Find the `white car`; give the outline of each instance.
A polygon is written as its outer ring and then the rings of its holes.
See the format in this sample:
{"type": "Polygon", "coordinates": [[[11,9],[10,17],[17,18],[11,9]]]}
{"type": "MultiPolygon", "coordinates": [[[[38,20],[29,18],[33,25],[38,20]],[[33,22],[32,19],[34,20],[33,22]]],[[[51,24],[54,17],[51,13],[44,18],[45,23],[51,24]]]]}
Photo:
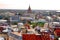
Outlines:
{"type": "Polygon", "coordinates": [[[0,37],[0,40],[5,40],[5,38],[4,37],[0,37]]]}

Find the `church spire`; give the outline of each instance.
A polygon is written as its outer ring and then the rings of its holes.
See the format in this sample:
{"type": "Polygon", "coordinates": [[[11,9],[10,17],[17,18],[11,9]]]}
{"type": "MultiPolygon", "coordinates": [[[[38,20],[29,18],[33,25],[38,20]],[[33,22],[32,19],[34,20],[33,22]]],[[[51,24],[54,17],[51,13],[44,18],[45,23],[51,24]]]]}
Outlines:
{"type": "Polygon", "coordinates": [[[32,11],[30,6],[29,4],[28,13],[31,13],[32,11]]]}

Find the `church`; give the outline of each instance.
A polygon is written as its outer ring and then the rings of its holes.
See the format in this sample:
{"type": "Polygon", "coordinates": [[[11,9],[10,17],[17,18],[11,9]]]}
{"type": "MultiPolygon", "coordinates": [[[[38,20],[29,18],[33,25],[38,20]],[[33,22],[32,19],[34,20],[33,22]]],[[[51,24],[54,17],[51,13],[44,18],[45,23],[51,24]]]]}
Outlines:
{"type": "Polygon", "coordinates": [[[33,13],[32,9],[31,8],[29,4],[29,7],[27,11],[23,13],[21,18],[30,18],[35,19],[36,13],[33,13]]]}

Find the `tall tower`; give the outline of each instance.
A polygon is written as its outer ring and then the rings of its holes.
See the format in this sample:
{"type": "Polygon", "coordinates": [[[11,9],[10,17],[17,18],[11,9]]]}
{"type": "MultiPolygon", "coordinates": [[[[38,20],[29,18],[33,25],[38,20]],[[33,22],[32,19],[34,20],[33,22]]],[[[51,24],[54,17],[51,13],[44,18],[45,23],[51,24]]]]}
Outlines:
{"type": "Polygon", "coordinates": [[[30,5],[29,6],[29,7],[27,11],[28,13],[32,13],[32,11],[30,5]]]}

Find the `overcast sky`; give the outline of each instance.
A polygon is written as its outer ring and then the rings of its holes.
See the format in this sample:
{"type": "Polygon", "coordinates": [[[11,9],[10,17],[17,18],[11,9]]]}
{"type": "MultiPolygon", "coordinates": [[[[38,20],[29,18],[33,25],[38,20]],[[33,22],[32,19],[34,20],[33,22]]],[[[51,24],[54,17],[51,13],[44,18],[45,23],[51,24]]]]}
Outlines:
{"type": "Polygon", "coordinates": [[[28,9],[29,5],[31,6],[31,10],[32,9],[45,10],[60,10],[60,0],[0,0],[0,9],[28,9]]]}

